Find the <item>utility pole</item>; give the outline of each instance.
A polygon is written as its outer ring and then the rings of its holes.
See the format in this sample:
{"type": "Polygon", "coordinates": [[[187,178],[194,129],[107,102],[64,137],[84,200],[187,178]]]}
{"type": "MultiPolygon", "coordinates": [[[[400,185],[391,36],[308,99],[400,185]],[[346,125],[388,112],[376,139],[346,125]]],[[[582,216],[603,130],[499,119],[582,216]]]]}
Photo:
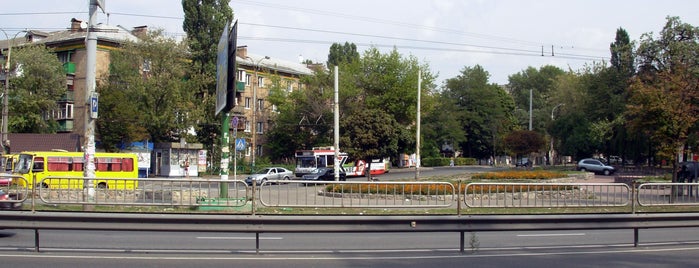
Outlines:
{"type": "Polygon", "coordinates": [[[334,180],[339,182],[340,177],[339,144],[339,75],[338,66],[334,66],[334,127],[334,180]]]}
{"type": "MultiPolygon", "coordinates": [[[[26,32],[26,30],[18,31],[11,40],[3,29],[0,29],[4,34],[8,42],[8,50],[5,63],[4,72],[5,76],[4,85],[4,91],[2,95],[2,114],[1,141],[0,145],[3,149],[2,154],[9,154],[10,152],[9,146],[10,142],[8,139],[8,123],[9,106],[8,102],[9,96],[9,82],[11,74],[11,52],[14,45],[14,41],[19,33],[26,32]]],[[[5,164],[3,161],[3,169],[5,164]]]]}
{"type": "MultiPolygon", "coordinates": [[[[257,87],[255,86],[255,82],[252,83],[253,89],[252,117],[252,130],[251,149],[252,159],[251,163],[253,173],[254,172],[255,166],[255,159],[256,155],[255,148],[257,146],[256,139],[257,126],[257,121],[256,117],[258,108],[256,107],[257,97],[257,92],[259,85],[260,80],[259,75],[259,66],[262,61],[266,59],[270,59],[270,56],[265,56],[257,61],[255,65],[255,78],[257,81],[257,87]]],[[[253,60],[249,56],[248,59],[253,60]]]]}
{"type": "Polygon", "coordinates": [[[420,172],[420,137],[421,115],[421,107],[420,109],[421,103],[421,84],[422,80],[421,76],[421,72],[418,68],[418,85],[417,89],[418,89],[417,93],[416,120],[416,159],[415,166],[416,164],[415,180],[419,180],[420,172]]]}
{"type": "Polygon", "coordinates": [[[98,7],[104,11],[104,0],[90,0],[89,5],[89,18],[87,30],[86,57],[86,85],[84,105],[84,136],[85,142],[83,151],[85,163],[84,168],[84,177],[87,178],[83,186],[85,192],[88,200],[93,202],[95,193],[93,180],[95,176],[95,164],[94,160],[95,150],[95,121],[97,114],[98,101],[95,89],[96,85],[96,64],[97,38],[95,30],[97,10],[98,7]]]}

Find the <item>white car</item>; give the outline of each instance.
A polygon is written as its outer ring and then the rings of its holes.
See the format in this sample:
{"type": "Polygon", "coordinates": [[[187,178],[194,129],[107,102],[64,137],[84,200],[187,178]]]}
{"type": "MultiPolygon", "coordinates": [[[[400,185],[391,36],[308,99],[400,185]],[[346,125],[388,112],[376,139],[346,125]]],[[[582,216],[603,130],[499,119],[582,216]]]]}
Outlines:
{"type": "Polygon", "coordinates": [[[596,173],[600,173],[607,176],[611,175],[615,172],[615,168],[611,166],[605,164],[599,160],[590,158],[586,158],[579,161],[577,165],[577,170],[585,172],[587,171],[596,173]]]}
{"type": "Polygon", "coordinates": [[[254,181],[256,185],[260,185],[265,182],[271,180],[290,180],[294,176],[292,171],[282,167],[269,167],[247,177],[245,181],[247,185],[252,185],[253,181],[254,181]]]}

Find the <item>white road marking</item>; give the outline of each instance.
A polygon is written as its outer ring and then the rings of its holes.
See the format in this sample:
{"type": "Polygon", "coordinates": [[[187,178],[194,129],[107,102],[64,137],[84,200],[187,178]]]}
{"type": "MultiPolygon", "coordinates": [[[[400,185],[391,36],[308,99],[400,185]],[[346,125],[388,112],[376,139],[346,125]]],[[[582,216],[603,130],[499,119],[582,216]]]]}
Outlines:
{"type": "MultiPolygon", "coordinates": [[[[216,236],[212,237],[196,237],[197,239],[212,240],[254,240],[257,238],[253,237],[221,237],[216,236]]],[[[261,237],[258,239],[263,240],[281,240],[284,238],[280,237],[261,237]]]]}
{"type": "Polygon", "coordinates": [[[584,236],[587,234],[583,233],[563,233],[559,234],[532,234],[528,235],[520,234],[522,235],[517,235],[517,237],[547,237],[566,236],[584,236]]]}

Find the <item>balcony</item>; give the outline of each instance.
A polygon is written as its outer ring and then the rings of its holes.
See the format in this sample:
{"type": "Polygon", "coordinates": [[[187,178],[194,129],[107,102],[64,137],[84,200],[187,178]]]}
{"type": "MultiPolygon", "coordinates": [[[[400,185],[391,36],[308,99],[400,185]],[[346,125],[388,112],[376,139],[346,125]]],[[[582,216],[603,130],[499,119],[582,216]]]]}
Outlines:
{"type": "Polygon", "coordinates": [[[67,62],[63,64],[64,72],[67,74],[75,74],[75,63],[71,62],[67,62]]]}
{"type": "Polygon", "coordinates": [[[244,92],[245,90],[245,82],[237,81],[236,82],[236,92],[244,92]]]}

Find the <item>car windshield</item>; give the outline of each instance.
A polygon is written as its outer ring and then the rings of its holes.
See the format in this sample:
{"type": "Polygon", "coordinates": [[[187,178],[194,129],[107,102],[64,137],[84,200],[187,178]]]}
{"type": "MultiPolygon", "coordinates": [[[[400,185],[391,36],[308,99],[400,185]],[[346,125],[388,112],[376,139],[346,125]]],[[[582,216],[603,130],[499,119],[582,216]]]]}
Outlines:
{"type": "Polygon", "coordinates": [[[17,173],[22,174],[26,174],[29,172],[31,165],[32,167],[32,162],[33,156],[31,155],[21,154],[18,158],[17,162],[15,163],[15,167],[14,172],[17,173]]]}

